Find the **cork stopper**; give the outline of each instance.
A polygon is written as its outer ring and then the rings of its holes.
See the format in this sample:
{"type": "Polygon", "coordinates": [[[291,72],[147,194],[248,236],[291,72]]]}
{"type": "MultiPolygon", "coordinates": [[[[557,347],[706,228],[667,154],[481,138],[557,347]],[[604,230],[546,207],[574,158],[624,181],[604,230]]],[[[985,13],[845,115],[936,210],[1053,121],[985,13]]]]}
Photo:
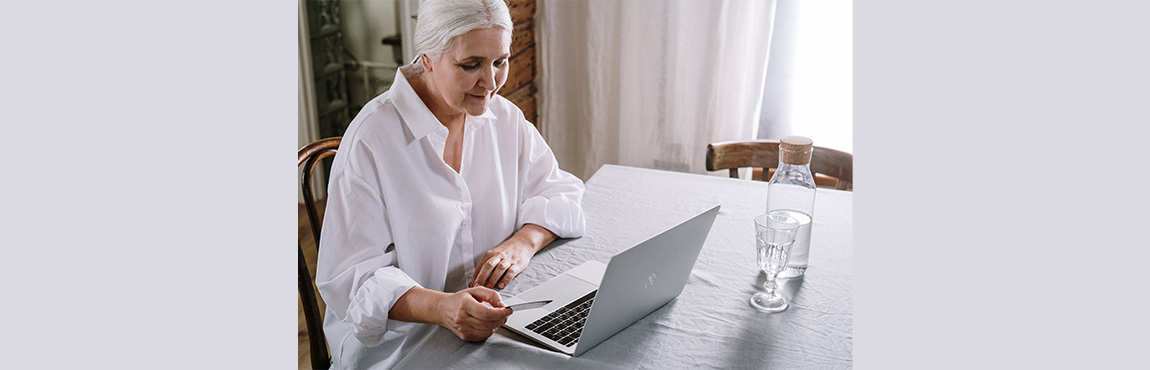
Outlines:
{"type": "Polygon", "coordinates": [[[811,157],[813,145],[813,140],[800,136],[785,136],[780,139],[780,155],[783,163],[793,165],[805,165],[809,164],[811,157]]]}

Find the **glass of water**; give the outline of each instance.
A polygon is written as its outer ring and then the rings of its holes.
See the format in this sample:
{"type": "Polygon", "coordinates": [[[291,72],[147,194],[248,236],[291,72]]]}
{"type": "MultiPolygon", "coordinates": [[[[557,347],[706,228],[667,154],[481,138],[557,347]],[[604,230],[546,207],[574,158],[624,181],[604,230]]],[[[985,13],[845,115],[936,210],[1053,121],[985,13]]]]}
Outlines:
{"type": "Polygon", "coordinates": [[[790,247],[794,243],[800,224],[800,220],[784,211],[774,211],[754,218],[755,226],[757,260],[760,267],[767,275],[766,292],[761,292],[753,295],[750,301],[751,305],[757,309],[767,312],[780,312],[788,308],[788,301],[776,291],[778,287],[776,279],[780,272],[786,269],[790,247]]]}

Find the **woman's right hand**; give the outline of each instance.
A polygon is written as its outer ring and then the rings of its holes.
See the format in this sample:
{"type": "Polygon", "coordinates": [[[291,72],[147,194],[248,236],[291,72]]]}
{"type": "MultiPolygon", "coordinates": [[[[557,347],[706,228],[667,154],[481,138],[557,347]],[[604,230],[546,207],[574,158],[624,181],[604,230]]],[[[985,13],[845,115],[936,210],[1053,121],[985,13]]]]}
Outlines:
{"type": "Polygon", "coordinates": [[[442,296],[438,306],[441,316],[440,325],[450,330],[460,338],[466,341],[482,341],[493,335],[496,330],[504,324],[511,313],[512,309],[506,308],[497,292],[482,286],[478,286],[442,296]],[[484,305],[483,302],[488,302],[491,306],[484,305]]]}

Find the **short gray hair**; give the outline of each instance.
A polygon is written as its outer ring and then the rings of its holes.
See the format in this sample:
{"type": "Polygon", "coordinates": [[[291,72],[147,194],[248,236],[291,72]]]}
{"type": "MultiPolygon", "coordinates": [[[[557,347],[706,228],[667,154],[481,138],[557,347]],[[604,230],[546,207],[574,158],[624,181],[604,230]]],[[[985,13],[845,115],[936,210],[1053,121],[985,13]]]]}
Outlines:
{"type": "Polygon", "coordinates": [[[413,37],[416,56],[426,55],[430,58],[434,59],[447,50],[454,38],[476,29],[482,29],[494,26],[499,26],[510,32],[514,29],[509,10],[504,0],[422,0],[419,8],[417,23],[413,37]]]}

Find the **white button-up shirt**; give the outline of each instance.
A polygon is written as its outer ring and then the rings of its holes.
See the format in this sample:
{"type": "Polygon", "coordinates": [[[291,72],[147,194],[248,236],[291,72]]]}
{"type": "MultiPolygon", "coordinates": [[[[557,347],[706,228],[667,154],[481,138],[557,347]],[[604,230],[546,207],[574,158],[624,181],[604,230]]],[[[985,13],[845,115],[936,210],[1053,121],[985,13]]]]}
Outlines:
{"type": "Polygon", "coordinates": [[[585,226],[580,202],[584,189],[582,181],[559,168],[551,150],[519,108],[496,94],[483,116],[466,116],[459,173],[443,162],[443,153],[448,132],[416,94],[401,69],[389,91],[368,102],[347,129],[333,163],[318,258],[316,284],[327,306],[324,328],[335,364],[345,368],[390,367],[434,327],[430,325],[401,322],[387,319],[392,305],[413,286],[449,292],[465,289],[484,253],[498,245],[527,223],[537,224],[564,238],[581,237],[585,226]]]}

